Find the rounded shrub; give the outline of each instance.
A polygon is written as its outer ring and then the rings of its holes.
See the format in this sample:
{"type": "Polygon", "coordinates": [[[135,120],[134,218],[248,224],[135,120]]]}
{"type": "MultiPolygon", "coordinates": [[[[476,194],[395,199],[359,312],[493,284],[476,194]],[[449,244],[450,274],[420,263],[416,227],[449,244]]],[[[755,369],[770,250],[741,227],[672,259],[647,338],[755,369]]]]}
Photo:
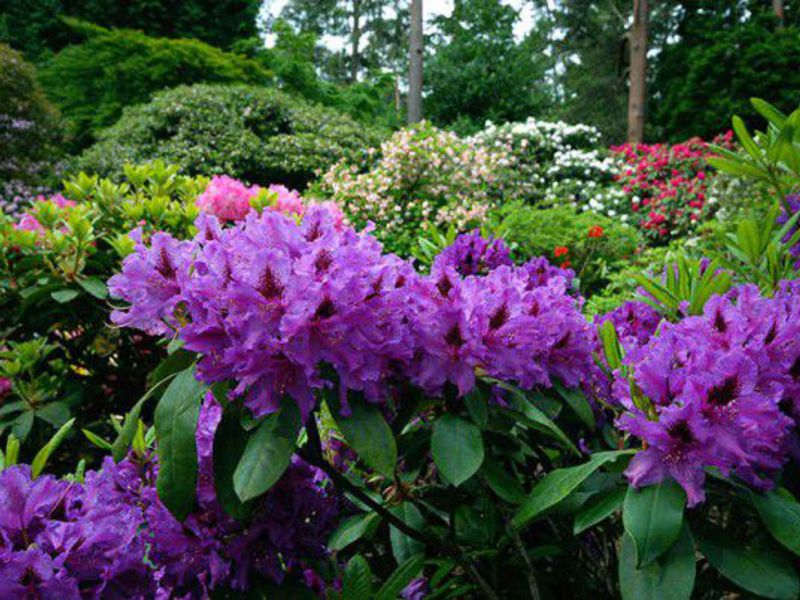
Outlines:
{"type": "Polygon", "coordinates": [[[60,119],[58,113],[45,97],[37,81],[34,67],[25,61],[22,55],[4,44],[0,44],[0,212],[15,212],[17,207],[41,191],[40,187],[46,180],[51,170],[51,160],[61,138],[60,119]]]}
{"type": "Polygon", "coordinates": [[[117,178],[123,164],[160,159],[180,167],[185,174],[225,174],[254,183],[281,183],[294,188],[305,188],[318,172],[379,142],[380,134],[340,113],[314,105],[272,89],[242,85],[198,85],[182,86],[156,94],[151,102],[125,109],[122,118],[113,126],[101,132],[97,143],[88,149],[74,161],[72,168],[117,178]]]}
{"type": "Polygon", "coordinates": [[[271,80],[271,73],[258,63],[239,55],[226,52],[197,40],[158,38],[150,37],[138,31],[124,30],[112,30],[70,19],[66,19],[72,29],[87,39],[83,43],[67,46],[42,66],[40,79],[68,122],[70,133],[76,143],[84,147],[91,142],[91,134],[118,121],[123,107],[148,101],[155,92],[180,85],[200,82],[261,84],[271,80]]]}

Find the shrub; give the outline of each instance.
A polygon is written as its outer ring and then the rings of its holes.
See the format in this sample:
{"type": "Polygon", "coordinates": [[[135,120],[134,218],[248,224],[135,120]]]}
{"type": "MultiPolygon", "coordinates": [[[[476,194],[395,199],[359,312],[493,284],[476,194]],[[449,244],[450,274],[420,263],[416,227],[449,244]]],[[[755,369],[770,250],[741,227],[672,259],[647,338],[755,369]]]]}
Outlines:
{"type": "Polygon", "coordinates": [[[45,63],[40,72],[40,79],[69,123],[69,132],[78,146],[85,146],[99,130],[116,122],[124,107],[149,101],[155,92],[183,84],[206,82],[211,83],[241,83],[262,84],[270,81],[271,73],[256,62],[221,50],[197,40],[154,38],[137,31],[125,30],[111,30],[68,19],[72,27],[87,38],[83,43],[68,46],[45,63]]]}
{"type": "Polygon", "coordinates": [[[623,266],[635,253],[641,242],[641,237],[635,229],[610,218],[591,212],[576,212],[574,208],[568,206],[540,209],[512,202],[491,215],[495,223],[493,230],[510,244],[518,258],[523,260],[536,256],[546,256],[556,263],[574,269],[580,281],[580,288],[583,294],[590,295],[607,283],[611,274],[623,266]]]}
{"type": "Polygon", "coordinates": [[[19,219],[0,218],[0,331],[4,332],[0,348],[0,376],[10,380],[11,386],[0,421],[0,430],[11,429],[21,441],[31,434],[35,444],[51,426],[61,426],[73,412],[92,422],[115,410],[128,408],[142,392],[148,372],[154,368],[160,354],[148,340],[107,326],[109,309],[104,281],[135,244],[126,234],[137,226],[146,237],[158,228],[187,234],[197,210],[193,201],[206,185],[206,180],[179,176],[176,169],[157,164],[125,169],[125,180],[119,184],[83,175],[67,181],[62,194],[34,202],[19,219]]]}
{"type": "Polygon", "coordinates": [[[0,43],[0,212],[14,213],[37,194],[46,191],[46,184],[53,171],[52,159],[60,141],[61,127],[58,113],[47,100],[37,82],[34,67],[25,61],[21,54],[0,43]]]}
{"type": "Polygon", "coordinates": [[[184,86],[156,94],[150,103],[125,109],[119,122],[100,133],[98,143],[86,150],[74,163],[73,170],[84,170],[118,178],[123,164],[160,158],[178,166],[187,174],[225,174],[255,183],[281,183],[301,190],[314,178],[317,171],[325,169],[344,157],[358,154],[362,148],[376,144],[380,138],[378,133],[334,111],[316,106],[274,90],[259,87],[198,84],[194,86],[184,86]]]}
{"type": "MultiPolygon", "coordinates": [[[[705,141],[695,138],[681,144],[670,145],[662,144],[626,144],[611,148],[626,164],[618,178],[618,182],[629,201],[620,205],[622,215],[628,215],[651,243],[662,243],[685,235],[710,216],[716,208],[708,195],[709,185],[713,172],[706,159],[713,154],[705,141]]],[[[732,132],[715,140],[725,144],[730,144],[732,132]]]]}
{"type": "Polygon", "coordinates": [[[585,204],[599,201],[612,206],[622,195],[612,183],[619,170],[619,165],[600,145],[601,134],[596,128],[582,124],[572,125],[559,121],[555,122],[540,121],[530,117],[526,122],[508,123],[498,126],[488,123],[486,128],[474,136],[475,141],[506,152],[510,158],[511,167],[505,174],[505,193],[507,197],[531,203],[572,203],[585,204]]]}
{"type": "Polygon", "coordinates": [[[407,255],[415,245],[418,236],[431,225],[453,225],[461,231],[481,222],[501,192],[500,174],[508,162],[504,153],[486,149],[481,145],[461,139],[453,133],[441,130],[426,122],[398,131],[378,149],[371,149],[368,158],[360,163],[344,160],[331,167],[322,179],[318,190],[337,202],[358,228],[372,221],[377,227],[375,234],[391,250],[407,255]]]}

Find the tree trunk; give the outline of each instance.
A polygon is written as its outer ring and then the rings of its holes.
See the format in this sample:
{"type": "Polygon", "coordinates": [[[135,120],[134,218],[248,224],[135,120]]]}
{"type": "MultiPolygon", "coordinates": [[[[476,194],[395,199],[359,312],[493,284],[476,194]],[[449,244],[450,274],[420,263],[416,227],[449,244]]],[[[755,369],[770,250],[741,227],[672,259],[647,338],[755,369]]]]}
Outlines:
{"type": "Polygon", "coordinates": [[[358,76],[360,68],[360,52],[361,24],[361,0],[353,0],[353,11],[352,15],[353,21],[353,25],[351,35],[351,65],[350,80],[354,83],[358,81],[358,76]]]}
{"type": "Polygon", "coordinates": [[[785,23],[784,0],[772,0],[773,10],[778,21],[778,28],[783,29],[785,23]]]}
{"type": "Polygon", "coordinates": [[[646,92],[648,8],[647,0],[633,0],[633,22],[630,33],[630,57],[628,117],[628,141],[632,143],[642,143],[644,135],[646,92]]]}
{"type": "Polygon", "coordinates": [[[409,85],[407,105],[407,118],[409,125],[418,122],[422,119],[422,95],[423,73],[423,21],[422,0],[411,0],[410,15],[409,60],[409,85]]]}

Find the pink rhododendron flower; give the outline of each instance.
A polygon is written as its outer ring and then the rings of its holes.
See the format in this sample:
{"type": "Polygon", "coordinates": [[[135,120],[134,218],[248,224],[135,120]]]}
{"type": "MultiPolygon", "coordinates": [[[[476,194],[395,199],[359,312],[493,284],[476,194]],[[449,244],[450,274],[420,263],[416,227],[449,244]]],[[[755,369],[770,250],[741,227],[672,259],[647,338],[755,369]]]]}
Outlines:
{"type": "Polygon", "coordinates": [[[261,188],[256,185],[248,187],[239,180],[224,175],[214,177],[205,190],[197,199],[196,204],[202,211],[215,216],[222,220],[233,221],[242,220],[251,211],[250,199],[258,194],[261,188]]]}

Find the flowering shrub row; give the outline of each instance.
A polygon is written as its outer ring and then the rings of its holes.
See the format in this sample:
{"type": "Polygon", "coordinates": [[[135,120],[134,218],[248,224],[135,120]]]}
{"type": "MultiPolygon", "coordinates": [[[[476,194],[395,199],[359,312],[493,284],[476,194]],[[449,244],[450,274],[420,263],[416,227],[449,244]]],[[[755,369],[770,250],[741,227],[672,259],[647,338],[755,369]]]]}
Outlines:
{"type": "Polygon", "coordinates": [[[426,121],[417,125],[398,131],[378,149],[371,149],[363,165],[344,160],[330,168],[323,176],[319,192],[337,201],[356,227],[362,227],[369,221],[376,224],[375,235],[392,251],[408,255],[420,233],[430,226],[454,225],[459,231],[481,224],[490,208],[500,197],[502,189],[499,174],[509,165],[505,153],[487,149],[482,145],[459,139],[454,133],[439,130],[426,121]]]}
{"type": "MultiPolygon", "coordinates": [[[[624,205],[624,210],[651,241],[663,241],[684,235],[709,217],[715,208],[716,198],[709,197],[709,183],[713,173],[706,160],[711,155],[707,143],[699,139],[692,139],[683,144],[667,145],[628,144],[612,147],[612,151],[624,161],[625,165],[617,179],[629,202],[624,205]]],[[[730,146],[733,135],[732,131],[713,141],[730,146]]]]}

